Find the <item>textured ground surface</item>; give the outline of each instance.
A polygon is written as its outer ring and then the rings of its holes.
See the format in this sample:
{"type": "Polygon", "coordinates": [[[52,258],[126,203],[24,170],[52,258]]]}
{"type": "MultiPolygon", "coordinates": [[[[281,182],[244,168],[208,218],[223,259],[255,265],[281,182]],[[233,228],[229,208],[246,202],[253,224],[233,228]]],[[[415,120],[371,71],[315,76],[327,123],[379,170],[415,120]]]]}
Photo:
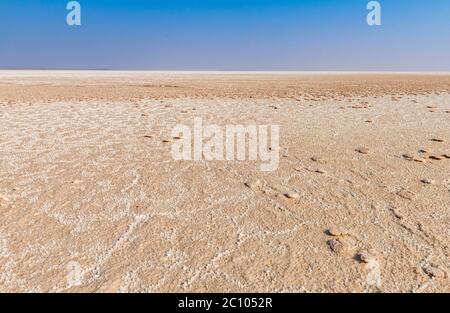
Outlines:
{"type": "Polygon", "coordinates": [[[137,73],[0,72],[0,291],[149,292],[173,291],[376,292],[450,292],[449,274],[450,262],[450,76],[418,75],[219,74],[137,73]],[[194,117],[201,117],[206,124],[280,124],[280,166],[276,172],[264,173],[259,170],[260,162],[200,162],[174,161],[170,153],[172,128],[179,123],[192,125],[194,117]],[[294,190],[300,197],[289,200],[284,194],[294,190]],[[261,183],[250,188],[245,183],[257,181],[261,183]],[[368,155],[358,152],[359,147],[368,149],[368,155]]]}

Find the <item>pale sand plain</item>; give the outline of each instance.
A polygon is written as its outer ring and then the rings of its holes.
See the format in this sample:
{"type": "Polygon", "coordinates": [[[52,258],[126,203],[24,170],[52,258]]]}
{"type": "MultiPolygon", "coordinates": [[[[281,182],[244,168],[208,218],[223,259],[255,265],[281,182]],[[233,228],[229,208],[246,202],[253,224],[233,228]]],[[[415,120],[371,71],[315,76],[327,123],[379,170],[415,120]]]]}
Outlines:
{"type": "Polygon", "coordinates": [[[2,71],[0,80],[0,292],[77,292],[449,292],[450,193],[450,74],[317,73],[242,73],[2,71]],[[275,172],[261,172],[258,161],[174,161],[171,155],[171,130],[177,123],[192,125],[195,116],[210,124],[276,124],[280,126],[280,165],[275,172]],[[297,196],[290,199],[284,195],[293,192],[297,196]]]}

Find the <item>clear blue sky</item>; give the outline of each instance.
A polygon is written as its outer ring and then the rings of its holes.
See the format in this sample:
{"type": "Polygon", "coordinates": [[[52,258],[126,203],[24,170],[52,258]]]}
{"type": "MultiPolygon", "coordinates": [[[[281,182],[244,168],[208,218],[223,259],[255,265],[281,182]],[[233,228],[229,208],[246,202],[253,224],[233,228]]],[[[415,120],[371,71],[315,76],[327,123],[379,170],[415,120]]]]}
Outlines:
{"type": "Polygon", "coordinates": [[[0,0],[0,68],[114,69],[151,70],[367,70],[390,71],[450,71],[450,0],[382,0],[382,27],[369,27],[366,22],[368,0],[132,0],[79,0],[82,7],[82,27],[69,27],[66,23],[66,0],[0,0]]]}

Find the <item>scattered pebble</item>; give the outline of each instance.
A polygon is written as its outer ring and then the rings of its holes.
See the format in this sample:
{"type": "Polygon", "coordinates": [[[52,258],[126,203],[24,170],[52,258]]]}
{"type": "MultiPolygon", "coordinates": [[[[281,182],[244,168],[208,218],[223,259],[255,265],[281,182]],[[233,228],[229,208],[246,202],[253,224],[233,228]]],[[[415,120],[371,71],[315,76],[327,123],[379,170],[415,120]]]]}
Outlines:
{"type": "Polygon", "coordinates": [[[426,148],[423,148],[419,150],[419,153],[430,153],[431,151],[430,150],[426,148]]]}
{"type": "Polygon", "coordinates": [[[411,155],[409,154],[403,154],[402,157],[407,160],[410,161],[411,161],[415,158],[411,155]]]}
{"type": "Polygon", "coordinates": [[[327,231],[328,234],[336,237],[349,235],[349,232],[344,229],[343,229],[336,227],[330,227],[327,231]]]}
{"type": "Polygon", "coordinates": [[[327,241],[327,243],[331,250],[336,253],[339,254],[346,253],[344,252],[348,251],[348,245],[343,241],[338,238],[336,239],[334,239],[327,241]]]}
{"type": "Polygon", "coordinates": [[[401,220],[404,218],[402,214],[401,214],[397,208],[393,207],[389,208],[389,209],[395,218],[401,220]]]}
{"type": "Polygon", "coordinates": [[[400,190],[402,191],[396,192],[398,193],[396,194],[402,198],[409,200],[414,200],[416,196],[414,193],[405,189],[400,190]]]}
{"type": "Polygon", "coordinates": [[[358,254],[358,256],[360,261],[364,263],[368,263],[376,261],[376,257],[371,253],[368,251],[364,251],[358,254]]]}
{"type": "Polygon", "coordinates": [[[369,154],[370,152],[371,151],[367,148],[362,147],[357,149],[356,150],[356,151],[362,154],[369,154]]]}
{"type": "Polygon", "coordinates": [[[443,142],[446,140],[439,138],[434,138],[432,139],[431,140],[431,141],[438,142],[443,142]]]}
{"type": "Polygon", "coordinates": [[[327,162],[326,160],[322,158],[317,156],[314,156],[310,159],[313,160],[315,162],[322,164],[326,164],[327,162]]]}
{"type": "Polygon", "coordinates": [[[261,186],[261,182],[258,180],[251,180],[253,181],[249,181],[245,183],[246,186],[251,189],[256,189],[260,187],[261,186]]]}
{"type": "Polygon", "coordinates": [[[444,159],[444,157],[442,156],[433,155],[428,157],[431,159],[436,160],[438,160],[439,161],[444,159]]]}
{"type": "Polygon", "coordinates": [[[413,159],[415,162],[424,163],[426,162],[426,159],[425,158],[415,157],[413,159]]]}
{"type": "Polygon", "coordinates": [[[291,192],[288,192],[284,194],[285,196],[286,197],[290,199],[298,199],[300,196],[297,192],[293,191],[289,191],[291,192]]]}
{"type": "Polygon", "coordinates": [[[318,169],[314,172],[321,174],[326,174],[328,173],[324,170],[322,169],[318,169]]]}
{"type": "Polygon", "coordinates": [[[2,195],[0,195],[0,205],[9,201],[9,200],[6,196],[2,195]]]}
{"type": "Polygon", "coordinates": [[[424,267],[423,268],[424,272],[431,278],[443,279],[446,278],[446,272],[435,265],[431,264],[424,267]]]}
{"type": "Polygon", "coordinates": [[[422,179],[421,182],[425,184],[429,184],[430,185],[435,184],[435,181],[434,180],[425,178],[426,179],[422,179]]]}

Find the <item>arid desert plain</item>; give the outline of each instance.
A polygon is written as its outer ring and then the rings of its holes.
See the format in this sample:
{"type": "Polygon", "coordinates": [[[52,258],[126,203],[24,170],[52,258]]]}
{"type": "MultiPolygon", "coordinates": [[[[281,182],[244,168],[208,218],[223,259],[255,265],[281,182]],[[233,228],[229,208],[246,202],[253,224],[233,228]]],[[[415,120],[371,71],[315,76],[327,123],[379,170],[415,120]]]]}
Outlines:
{"type": "Polygon", "coordinates": [[[338,73],[138,72],[0,71],[0,292],[450,292],[450,74],[338,73]],[[262,172],[258,161],[195,161],[173,160],[170,147],[179,139],[172,136],[172,130],[177,124],[192,125],[195,118],[201,118],[204,123],[219,125],[279,125],[279,167],[272,172],[262,172]]]}

